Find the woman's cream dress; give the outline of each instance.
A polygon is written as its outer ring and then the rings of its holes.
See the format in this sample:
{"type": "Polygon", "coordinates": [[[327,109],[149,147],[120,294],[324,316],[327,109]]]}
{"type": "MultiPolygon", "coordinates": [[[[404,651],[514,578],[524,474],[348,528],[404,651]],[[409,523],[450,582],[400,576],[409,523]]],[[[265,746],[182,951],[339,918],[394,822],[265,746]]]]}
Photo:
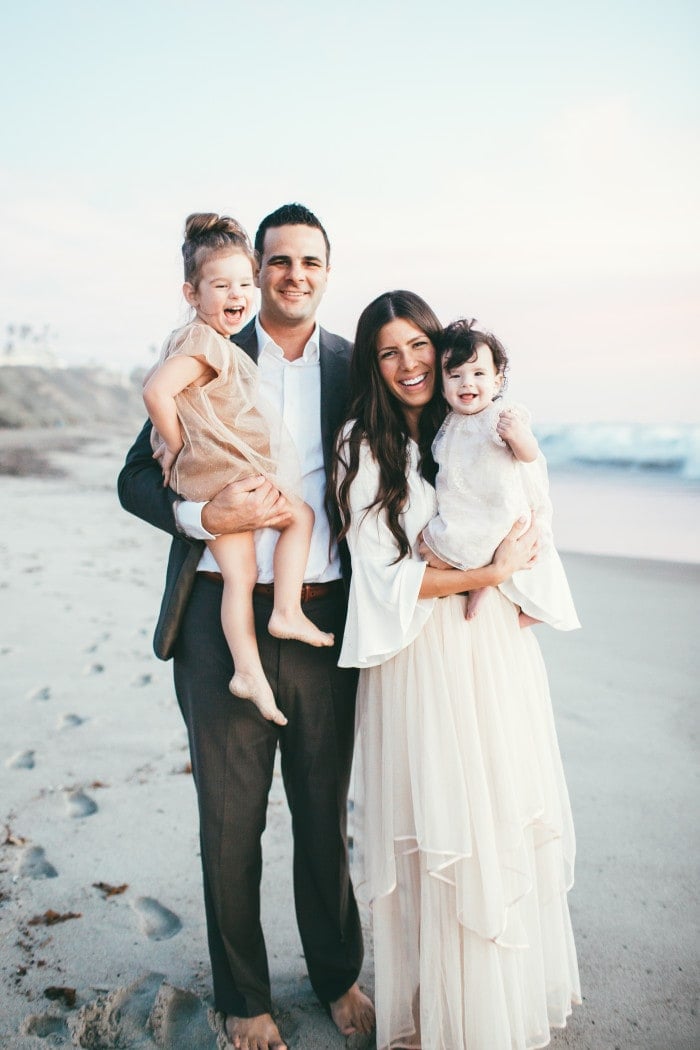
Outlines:
{"type": "MultiPolygon", "coordinates": [[[[566,893],[573,883],[574,832],[553,720],[546,673],[533,630],[519,628],[516,608],[498,589],[490,588],[475,620],[466,622],[463,597],[427,600],[418,597],[425,566],[416,553],[396,563],[396,545],[383,516],[366,509],[377,493],[378,469],[368,449],[363,446],[359,472],[351,488],[352,526],[348,537],[353,568],[348,619],[340,665],[361,667],[358,697],[355,784],[355,843],[359,867],[358,890],[371,900],[374,932],[378,1047],[432,1050],[523,1050],[548,1045],[551,1026],[564,1027],[573,1002],[581,1002],[576,957],[566,893]]],[[[436,513],[435,492],[418,473],[417,446],[410,445],[409,504],[401,521],[414,548],[421,529],[436,513]]]]}

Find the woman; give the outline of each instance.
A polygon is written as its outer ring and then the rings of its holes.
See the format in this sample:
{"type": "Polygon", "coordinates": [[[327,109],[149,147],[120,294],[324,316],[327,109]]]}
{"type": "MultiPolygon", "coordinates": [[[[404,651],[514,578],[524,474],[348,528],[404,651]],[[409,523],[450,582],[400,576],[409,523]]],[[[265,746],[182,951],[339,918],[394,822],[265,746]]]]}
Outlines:
{"type": "Polygon", "coordinates": [[[342,529],[350,547],[353,569],[348,619],[340,664],[361,667],[357,712],[356,801],[362,882],[373,908],[378,1049],[521,1050],[548,1045],[550,1026],[563,1026],[574,1002],[580,1000],[576,959],[566,899],[573,873],[574,835],[553,723],[545,671],[533,632],[520,630],[517,609],[494,586],[532,562],[534,530],[517,539],[518,522],[484,569],[430,569],[418,554],[420,531],[435,513],[435,492],[420,470],[430,474],[430,444],[444,412],[437,384],[435,341],[441,326],[427,304],[410,292],[391,292],[370,303],[359,320],[351,368],[352,411],[339,440],[336,482],[342,529]],[[491,586],[476,620],[464,621],[464,590],[491,586]]]}

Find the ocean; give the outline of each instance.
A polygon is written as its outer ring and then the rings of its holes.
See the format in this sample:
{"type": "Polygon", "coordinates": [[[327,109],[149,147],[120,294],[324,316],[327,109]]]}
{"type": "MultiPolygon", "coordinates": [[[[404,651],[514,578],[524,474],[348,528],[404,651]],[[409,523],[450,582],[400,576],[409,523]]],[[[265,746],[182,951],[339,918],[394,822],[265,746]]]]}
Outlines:
{"type": "Polygon", "coordinates": [[[537,426],[536,434],[548,462],[551,494],[554,510],[554,535],[559,550],[700,563],[700,425],[656,425],[608,423],[600,424],[537,426]]]}

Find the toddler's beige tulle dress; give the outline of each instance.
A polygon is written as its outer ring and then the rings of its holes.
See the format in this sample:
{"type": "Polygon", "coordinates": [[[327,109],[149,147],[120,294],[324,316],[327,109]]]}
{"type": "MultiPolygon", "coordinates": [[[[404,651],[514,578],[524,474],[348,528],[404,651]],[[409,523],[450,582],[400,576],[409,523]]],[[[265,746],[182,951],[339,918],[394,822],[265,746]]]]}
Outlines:
{"type": "MultiPolygon", "coordinates": [[[[287,496],[297,497],[301,488],[298,458],[291,438],[279,412],[258,393],[259,375],[257,366],[242,349],[205,324],[195,321],[173,332],[162,349],[159,364],[174,356],[192,356],[202,360],[212,369],[213,377],[203,385],[190,385],[177,395],[175,400],[184,443],[171,472],[170,486],[187,500],[202,501],[211,499],[230,482],[255,474],[262,474],[287,496]]],[[[152,448],[156,449],[162,441],[154,428],[151,437],[152,448]]]]}

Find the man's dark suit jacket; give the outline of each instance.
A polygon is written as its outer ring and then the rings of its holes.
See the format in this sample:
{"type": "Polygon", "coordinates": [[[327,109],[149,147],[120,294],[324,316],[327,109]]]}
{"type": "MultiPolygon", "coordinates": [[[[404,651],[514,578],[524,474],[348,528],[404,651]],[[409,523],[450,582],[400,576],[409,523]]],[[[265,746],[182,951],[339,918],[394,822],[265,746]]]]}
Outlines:
{"type": "MultiPolygon", "coordinates": [[[[154,651],[160,659],[167,660],[171,657],[203,548],[203,542],[189,539],[177,530],[172,505],[181,498],[171,489],[163,489],[159,465],[153,460],[150,442],[151,424],[148,420],[128,454],[118,482],[119,497],[124,509],[171,534],[173,538],[168,561],[165,589],[154,637],[154,651]]],[[[349,362],[351,346],[345,339],[320,329],[321,411],[321,430],[325,470],[328,479],[331,470],[334,438],[338,428],[343,421],[349,389],[349,362]]],[[[242,329],[234,341],[257,363],[258,349],[254,319],[242,329]]],[[[346,579],[349,571],[347,552],[342,550],[341,558],[346,579]]]]}

